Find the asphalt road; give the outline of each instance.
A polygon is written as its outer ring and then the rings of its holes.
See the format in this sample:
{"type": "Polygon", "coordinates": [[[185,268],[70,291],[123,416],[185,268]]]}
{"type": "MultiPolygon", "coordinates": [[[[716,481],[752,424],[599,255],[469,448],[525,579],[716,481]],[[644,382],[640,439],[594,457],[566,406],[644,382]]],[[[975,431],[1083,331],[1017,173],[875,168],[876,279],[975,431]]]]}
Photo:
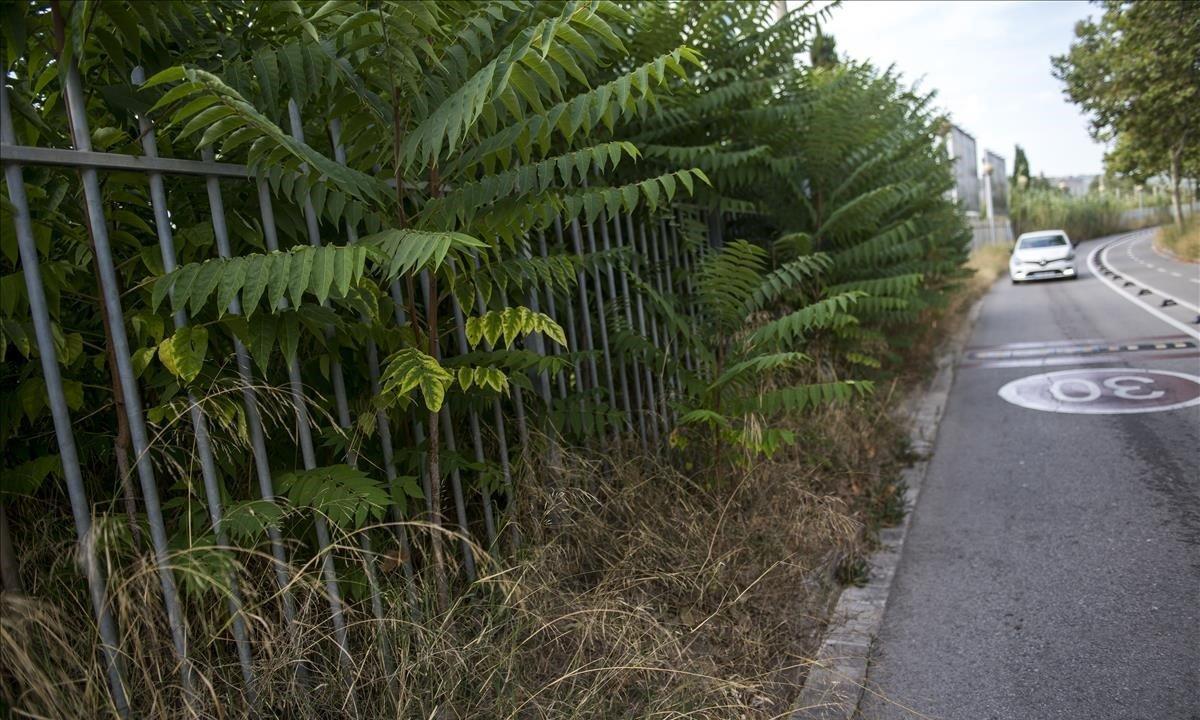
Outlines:
{"type": "Polygon", "coordinates": [[[1112,241],[1085,242],[1079,249],[1080,279],[1014,286],[1003,280],[988,294],[951,392],[876,645],[860,715],[863,720],[890,718],[1195,720],[1200,718],[1200,406],[1137,414],[1068,414],[1021,408],[997,396],[1003,384],[1029,375],[1073,368],[1149,368],[1200,375],[1200,330],[1193,311],[1153,291],[1151,285],[1190,304],[1200,304],[1200,265],[1181,264],[1155,254],[1142,234],[1109,247],[1103,280],[1086,263],[1089,254],[1112,241]]]}

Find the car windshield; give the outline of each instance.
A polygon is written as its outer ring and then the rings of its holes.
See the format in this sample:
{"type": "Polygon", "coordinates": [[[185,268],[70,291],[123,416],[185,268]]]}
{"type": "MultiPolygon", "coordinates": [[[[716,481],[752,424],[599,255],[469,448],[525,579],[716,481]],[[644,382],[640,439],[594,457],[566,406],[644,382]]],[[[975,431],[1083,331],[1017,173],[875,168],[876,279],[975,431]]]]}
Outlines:
{"type": "Polygon", "coordinates": [[[1046,235],[1026,238],[1020,241],[1020,249],[1031,249],[1046,248],[1064,246],[1069,244],[1066,238],[1061,235],[1046,235]]]}

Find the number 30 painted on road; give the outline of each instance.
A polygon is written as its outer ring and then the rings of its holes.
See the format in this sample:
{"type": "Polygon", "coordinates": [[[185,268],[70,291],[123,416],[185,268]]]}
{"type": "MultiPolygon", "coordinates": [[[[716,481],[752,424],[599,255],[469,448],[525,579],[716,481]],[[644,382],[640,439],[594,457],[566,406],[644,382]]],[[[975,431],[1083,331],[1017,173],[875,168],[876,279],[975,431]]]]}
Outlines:
{"type": "Polygon", "coordinates": [[[1174,371],[1120,368],[1088,368],[1039,374],[1012,381],[1001,388],[998,394],[1005,400],[1020,407],[1050,412],[1081,414],[1120,414],[1167,411],[1200,404],[1200,377],[1174,371]]]}
{"type": "MultiPolygon", "coordinates": [[[[1048,391],[1059,402],[1093,402],[1104,394],[1101,389],[1093,380],[1076,377],[1053,380],[1048,391]],[[1086,394],[1082,396],[1072,396],[1065,391],[1068,386],[1084,387],[1086,394]]],[[[1155,383],[1153,378],[1143,376],[1123,375],[1103,379],[1103,386],[1112,390],[1117,398],[1131,400],[1154,400],[1165,396],[1165,390],[1156,390],[1140,393],[1135,392],[1146,385],[1155,383]],[[1132,382],[1136,385],[1123,385],[1122,382],[1132,382]]]]}

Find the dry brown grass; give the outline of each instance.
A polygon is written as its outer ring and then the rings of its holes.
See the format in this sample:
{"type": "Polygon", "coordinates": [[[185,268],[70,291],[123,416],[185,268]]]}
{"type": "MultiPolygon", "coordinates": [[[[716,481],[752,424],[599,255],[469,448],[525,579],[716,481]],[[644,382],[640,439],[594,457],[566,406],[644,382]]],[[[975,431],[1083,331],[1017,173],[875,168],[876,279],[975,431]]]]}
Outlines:
{"type": "Polygon", "coordinates": [[[1186,218],[1182,229],[1173,224],[1167,225],[1160,229],[1155,239],[1155,244],[1175,257],[1192,262],[1200,262],[1200,223],[1194,215],[1186,218]]]}
{"type": "Polygon", "coordinates": [[[995,281],[1007,272],[1007,266],[1011,253],[1011,248],[1006,244],[984,246],[970,254],[966,267],[974,273],[961,293],[956,293],[954,298],[957,302],[964,303],[968,306],[988,290],[995,281]]]}
{"type": "MultiPolygon", "coordinates": [[[[564,453],[558,468],[534,464],[522,480],[524,549],[504,563],[481,560],[482,579],[462,591],[450,612],[437,616],[431,590],[419,579],[413,604],[396,576],[380,622],[361,601],[351,609],[353,651],[348,668],[339,669],[314,561],[298,569],[293,587],[301,608],[299,633],[283,629],[266,557],[241,551],[241,578],[255,651],[261,717],[452,718],[773,717],[787,709],[815,649],[838,577],[854,566],[871,541],[865,529],[894,492],[890,483],[898,451],[883,397],[860,405],[827,408],[796,427],[803,442],[773,461],[753,467],[719,490],[699,488],[665,463],[604,453],[564,453]],[[395,657],[396,672],[384,672],[381,650],[395,657]],[[303,689],[292,679],[302,664],[309,682],[303,689]]],[[[19,544],[23,564],[42,568],[23,596],[2,596],[0,697],[16,717],[111,717],[89,611],[73,563],[70,538],[53,531],[48,520],[43,533],[29,533],[19,544]]],[[[116,521],[99,523],[97,542],[106,561],[132,702],[145,716],[186,717],[157,597],[157,580],[146,558],[135,556],[116,521]]],[[[204,718],[248,717],[221,597],[211,591],[187,596],[191,649],[202,684],[192,712],[204,718]]],[[[343,537],[336,554],[342,574],[351,575],[364,558],[355,539],[343,537]]],[[[410,526],[417,540],[428,527],[410,526]]]]}

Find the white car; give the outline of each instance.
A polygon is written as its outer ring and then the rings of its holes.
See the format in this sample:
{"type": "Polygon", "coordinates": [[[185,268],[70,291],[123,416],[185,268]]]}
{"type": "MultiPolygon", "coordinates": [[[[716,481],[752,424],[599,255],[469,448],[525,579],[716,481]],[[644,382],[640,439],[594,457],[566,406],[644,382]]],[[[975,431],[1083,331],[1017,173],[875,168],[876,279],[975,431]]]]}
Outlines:
{"type": "Polygon", "coordinates": [[[1010,260],[1009,269],[1010,278],[1014,284],[1025,281],[1058,278],[1077,278],[1075,263],[1075,247],[1063,230],[1047,230],[1022,234],[1016,241],[1010,260]]]}

